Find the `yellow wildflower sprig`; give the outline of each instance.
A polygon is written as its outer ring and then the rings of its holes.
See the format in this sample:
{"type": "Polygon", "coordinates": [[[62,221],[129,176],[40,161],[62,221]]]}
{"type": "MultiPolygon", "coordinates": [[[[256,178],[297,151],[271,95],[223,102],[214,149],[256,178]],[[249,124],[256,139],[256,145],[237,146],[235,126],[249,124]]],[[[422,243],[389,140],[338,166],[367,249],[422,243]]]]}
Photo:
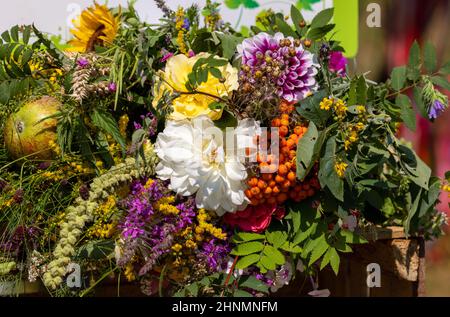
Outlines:
{"type": "Polygon", "coordinates": [[[179,51],[183,54],[187,54],[188,53],[188,49],[186,45],[185,38],[187,31],[184,26],[185,18],[185,14],[184,9],[180,6],[176,12],[176,22],[175,27],[178,33],[177,34],[177,42],[179,47],[179,51]]]}

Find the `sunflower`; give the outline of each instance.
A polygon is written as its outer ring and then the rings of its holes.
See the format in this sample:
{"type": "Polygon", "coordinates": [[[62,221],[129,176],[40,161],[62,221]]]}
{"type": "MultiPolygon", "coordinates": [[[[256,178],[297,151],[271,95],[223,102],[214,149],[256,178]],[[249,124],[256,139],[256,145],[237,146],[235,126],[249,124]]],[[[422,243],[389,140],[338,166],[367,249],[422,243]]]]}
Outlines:
{"type": "Polygon", "coordinates": [[[75,28],[69,31],[76,37],[68,42],[72,46],[69,50],[82,53],[93,51],[96,44],[97,45],[104,46],[111,45],[115,38],[118,31],[119,21],[105,5],[100,5],[94,2],[94,5],[84,10],[78,18],[73,20],[75,28]]]}

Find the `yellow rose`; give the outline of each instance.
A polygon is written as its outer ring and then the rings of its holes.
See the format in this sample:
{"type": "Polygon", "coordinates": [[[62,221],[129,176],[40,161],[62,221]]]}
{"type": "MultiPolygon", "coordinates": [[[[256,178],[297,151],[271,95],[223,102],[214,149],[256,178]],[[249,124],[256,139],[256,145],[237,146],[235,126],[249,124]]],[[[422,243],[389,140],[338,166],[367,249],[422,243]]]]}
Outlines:
{"type": "MultiPolygon", "coordinates": [[[[238,89],[238,71],[229,64],[219,68],[225,81],[223,83],[209,73],[207,81],[198,86],[196,90],[203,93],[189,94],[182,94],[172,102],[173,112],[170,118],[172,120],[180,120],[188,118],[194,118],[201,115],[208,115],[212,120],[216,120],[220,118],[222,114],[222,110],[210,110],[209,105],[218,99],[207,95],[221,97],[228,96],[232,91],[238,89]]],[[[188,76],[192,71],[194,64],[201,58],[207,58],[211,54],[201,53],[190,58],[182,54],[171,57],[167,62],[165,71],[159,71],[159,77],[155,86],[153,105],[155,108],[165,92],[172,93],[174,90],[178,92],[188,92],[185,85],[188,80],[188,76]]]]}

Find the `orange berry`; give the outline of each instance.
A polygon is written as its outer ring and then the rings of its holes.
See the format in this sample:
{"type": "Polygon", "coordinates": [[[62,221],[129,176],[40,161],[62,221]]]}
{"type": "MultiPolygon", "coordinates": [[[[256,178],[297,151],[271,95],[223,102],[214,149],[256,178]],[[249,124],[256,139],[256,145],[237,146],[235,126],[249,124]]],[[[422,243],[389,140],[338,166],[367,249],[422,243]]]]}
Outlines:
{"type": "Polygon", "coordinates": [[[278,174],[281,175],[286,175],[288,172],[288,168],[283,164],[279,166],[278,169],[278,174]]]}
{"type": "Polygon", "coordinates": [[[292,159],[296,157],[296,151],[294,150],[290,150],[289,153],[289,158],[292,159]]]}
{"type": "Polygon", "coordinates": [[[260,171],[263,171],[263,169],[267,169],[269,165],[267,162],[261,162],[259,165],[260,171]]]}
{"type": "Polygon", "coordinates": [[[291,139],[295,141],[299,140],[298,139],[298,138],[297,134],[293,133],[295,134],[291,134],[289,137],[289,139],[291,139]]]}
{"type": "Polygon", "coordinates": [[[272,120],[271,125],[273,127],[280,127],[281,125],[281,120],[278,118],[276,118],[272,120]]]}
{"type": "Polygon", "coordinates": [[[287,144],[287,140],[283,138],[283,139],[280,140],[280,145],[281,147],[285,147],[287,144]]]}
{"type": "Polygon", "coordinates": [[[282,114],[281,116],[281,120],[289,120],[289,115],[287,114],[282,114]]]}
{"type": "Polygon", "coordinates": [[[264,181],[268,181],[272,180],[273,175],[268,173],[264,173],[263,175],[262,173],[262,178],[264,181]]]}
{"type": "Polygon", "coordinates": [[[260,203],[258,199],[251,199],[251,204],[255,206],[259,205],[259,203],[260,203]]]}
{"type": "Polygon", "coordinates": [[[296,178],[296,174],[295,173],[291,171],[291,172],[288,173],[287,178],[289,181],[294,182],[296,178]]]}
{"type": "Polygon", "coordinates": [[[266,182],[262,180],[259,180],[257,186],[261,189],[265,189],[267,186],[266,182]]]}
{"type": "Polygon", "coordinates": [[[296,145],[296,141],[290,138],[290,139],[287,140],[287,146],[288,148],[292,148],[296,145]]]}
{"type": "Polygon", "coordinates": [[[271,195],[272,193],[272,188],[270,187],[266,187],[264,191],[264,194],[267,195],[271,195]]]}
{"type": "Polygon", "coordinates": [[[293,163],[289,161],[287,162],[284,163],[284,165],[289,169],[287,170],[291,170],[293,165],[293,163]]]}
{"type": "Polygon", "coordinates": [[[281,119],[281,125],[284,126],[289,127],[289,120],[281,119]]]}
{"type": "Polygon", "coordinates": [[[287,135],[289,131],[287,126],[283,126],[279,127],[279,134],[282,138],[283,137],[287,135]]]}
{"type": "Polygon", "coordinates": [[[248,184],[250,187],[254,187],[257,186],[258,182],[258,179],[255,177],[251,178],[248,182],[248,184]]]}
{"type": "Polygon", "coordinates": [[[275,176],[275,181],[278,183],[283,183],[285,181],[284,177],[283,177],[278,174],[278,175],[275,176]]]}
{"type": "Polygon", "coordinates": [[[273,194],[275,194],[275,195],[280,193],[280,189],[276,186],[275,185],[272,189],[273,194]]]}
{"type": "Polygon", "coordinates": [[[253,196],[258,196],[256,195],[260,194],[260,189],[257,187],[252,187],[251,190],[251,192],[253,196]]]}
{"type": "Polygon", "coordinates": [[[302,134],[303,134],[303,130],[301,126],[296,126],[294,129],[294,133],[299,136],[302,134]]]}
{"type": "MultiPolygon", "coordinates": [[[[256,197],[259,201],[260,200],[262,200],[264,196],[263,197],[263,193],[260,192],[256,197]]],[[[259,202],[262,203],[261,201],[259,202]]]]}
{"type": "Polygon", "coordinates": [[[250,190],[248,189],[246,190],[245,190],[244,194],[245,192],[245,194],[248,198],[252,198],[252,194],[250,190]]]}
{"type": "Polygon", "coordinates": [[[282,185],[282,188],[289,189],[290,185],[291,187],[291,182],[289,180],[285,180],[282,185]]]}
{"type": "Polygon", "coordinates": [[[281,153],[286,156],[289,157],[290,149],[286,146],[285,146],[281,148],[281,153]]]}
{"type": "Polygon", "coordinates": [[[272,181],[269,182],[269,187],[273,188],[272,189],[276,186],[276,182],[272,180],[272,181]]]}
{"type": "Polygon", "coordinates": [[[260,163],[267,162],[266,156],[263,154],[258,153],[257,156],[257,162],[260,163]]]}

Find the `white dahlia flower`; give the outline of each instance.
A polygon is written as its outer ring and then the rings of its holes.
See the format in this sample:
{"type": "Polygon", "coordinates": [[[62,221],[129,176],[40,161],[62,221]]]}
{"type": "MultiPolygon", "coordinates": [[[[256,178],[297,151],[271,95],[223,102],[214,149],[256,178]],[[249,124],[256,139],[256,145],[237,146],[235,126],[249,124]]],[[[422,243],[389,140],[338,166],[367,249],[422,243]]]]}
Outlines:
{"type": "Polygon", "coordinates": [[[197,207],[215,211],[220,216],[226,213],[244,209],[249,202],[244,193],[246,188],[245,181],[247,177],[246,169],[243,163],[245,158],[245,149],[249,147],[257,148],[253,137],[260,134],[259,122],[249,119],[241,120],[236,129],[227,129],[225,135],[219,128],[215,127],[213,122],[208,116],[204,115],[191,120],[167,121],[165,130],[159,134],[155,146],[155,150],[161,161],[156,169],[158,177],[163,180],[170,180],[170,189],[184,196],[195,195],[197,207]]]}

